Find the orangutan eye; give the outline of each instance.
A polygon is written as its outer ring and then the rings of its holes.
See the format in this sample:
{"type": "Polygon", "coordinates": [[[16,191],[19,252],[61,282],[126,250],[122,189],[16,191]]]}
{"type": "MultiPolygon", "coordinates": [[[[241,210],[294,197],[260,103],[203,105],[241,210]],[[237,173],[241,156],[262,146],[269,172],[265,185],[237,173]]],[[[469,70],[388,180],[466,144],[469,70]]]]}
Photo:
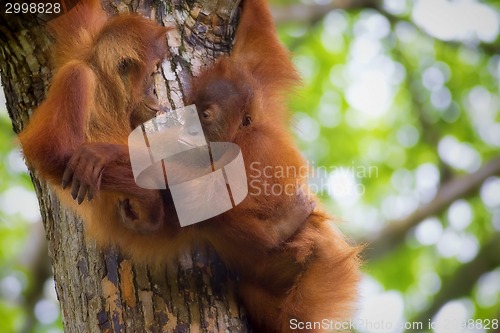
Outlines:
{"type": "Polygon", "coordinates": [[[242,122],[242,126],[246,127],[250,125],[252,121],[252,119],[250,115],[248,114],[246,114],[243,118],[242,122]]]}
{"type": "Polygon", "coordinates": [[[204,112],[203,110],[202,117],[205,120],[210,120],[212,116],[212,112],[211,114],[210,110],[205,110],[204,112]]]}

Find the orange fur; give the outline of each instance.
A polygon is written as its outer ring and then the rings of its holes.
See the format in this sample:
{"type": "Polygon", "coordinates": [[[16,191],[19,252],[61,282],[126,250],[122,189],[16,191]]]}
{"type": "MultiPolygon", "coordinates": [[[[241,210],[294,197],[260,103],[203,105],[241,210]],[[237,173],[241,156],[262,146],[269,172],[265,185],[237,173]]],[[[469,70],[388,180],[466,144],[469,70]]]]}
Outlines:
{"type": "MultiPolygon", "coordinates": [[[[315,198],[308,197],[304,170],[305,164],[287,129],[288,111],[284,99],[299,79],[286,51],[278,41],[266,0],[243,0],[243,11],[232,54],[222,58],[193,80],[187,102],[196,104],[208,141],[232,141],[241,147],[249,182],[249,195],[239,206],[221,215],[193,226],[180,229],[168,191],[154,191],[138,188],[133,179],[126,141],[137,115],[142,119],[141,102],[144,97],[144,83],[151,68],[165,53],[162,37],[166,30],[136,15],[121,15],[107,19],[96,0],[82,0],[81,4],[52,25],[57,42],[55,56],[55,74],[47,99],[36,111],[27,127],[20,136],[26,159],[42,177],[50,181],[64,203],[77,210],[86,223],[86,231],[101,245],[115,244],[139,263],[161,263],[172,257],[193,240],[209,242],[239,276],[239,294],[248,311],[257,332],[268,333],[292,332],[289,320],[312,321],[349,319],[356,296],[356,287],[359,277],[358,248],[350,246],[341,234],[330,226],[331,218],[314,205],[315,198]],[[61,190],[60,182],[71,184],[71,195],[78,199],[95,196],[94,201],[76,205],[68,190],[61,190]],[[288,193],[277,195],[265,195],[266,187],[288,189],[288,193]],[[125,76],[119,74],[122,59],[127,59],[135,65],[128,69],[125,76]],[[278,175],[265,172],[279,167],[296,171],[278,175]],[[145,234],[136,231],[156,231],[145,234]]],[[[319,328],[308,332],[324,332],[319,328]]]]}
{"type": "MultiPolygon", "coordinates": [[[[205,134],[209,141],[230,141],[240,145],[245,163],[249,185],[249,195],[240,205],[212,220],[202,223],[204,235],[226,261],[239,275],[239,292],[257,332],[276,333],[291,332],[290,319],[305,322],[320,322],[324,319],[341,321],[349,320],[356,298],[359,275],[359,248],[350,246],[341,234],[330,226],[332,219],[317,208],[312,213],[311,198],[306,198],[305,163],[287,131],[288,112],[285,97],[299,80],[285,48],[279,43],[266,0],[243,0],[243,11],[235,39],[234,49],[230,57],[224,57],[194,80],[188,102],[196,104],[205,134]],[[288,193],[276,195],[264,195],[266,189],[289,189],[288,193]],[[284,169],[289,172],[280,173],[284,169]]],[[[308,332],[323,332],[323,329],[315,329],[308,332]]]]}
{"type": "MultiPolygon", "coordinates": [[[[124,14],[108,18],[102,9],[99,0],[82,0],[72,10],[51,22],[49,28],[55,39],[53,54],[53,77],[46,100],[36,109],[28,124],[19,137],[26,160],[43,179],[47,180],[63,203],[77,212],[85,222],[86,232],[102,246],[115,244],[122,248],[126,248],[143,259],[159,252],[172,253],[171,249],[177,249],[183,237],[172,237],[179,233],[177,228],[163,229],[154,235],[142,235],[124,226],[120,211],[120,202],[130,198],[131,204],[147,212],[147,220],[161,220],[173,207],[161,204],[161,192],[141,189],[135,184],[128,155],[127,140],[132,129],[155,114],[147,108],[144,91],[149,88],[151,70],[166,54],[166,28],[135,14],[124,14]],[[66,170],[70,172],[73,187],[69,190],[60,188],[66,170]],[[83,201],[79,206],[71,196],[79,200],[96,195],[92,202],[83,201]],[[163,241],[168,236],[172,241],[163,241]],[[151,238],[155,245],[150,247],[151,238]]],[[[176,218],[174,213],[171,218],[175,227],[176,218]]]]}

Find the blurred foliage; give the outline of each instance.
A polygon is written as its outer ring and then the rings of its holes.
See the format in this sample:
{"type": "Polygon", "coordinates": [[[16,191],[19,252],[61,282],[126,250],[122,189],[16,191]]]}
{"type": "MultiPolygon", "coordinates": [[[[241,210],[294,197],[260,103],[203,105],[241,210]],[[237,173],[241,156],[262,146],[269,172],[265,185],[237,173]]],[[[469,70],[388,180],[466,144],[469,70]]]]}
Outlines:
{"type": "MultiPolygon", "coordinates": [[[[423,1],[387,0],[374,7],[327,11],[318,19],[279,23],[280,36],[292,52],[294,60],[303,78],[303,85],[291,97],[292,129],[305,156],[316,169],[314,183],[326,208],[344,221],[340,227],[355,239],[362,240],[370,238],[431,200],[442,184],[461,175],[468,175],[499,155],[500,139],[500,65],[498,27],[483,25],[497,32],[493,39],[481,40],[472,35],[457,39],[441,38],[420,23],[414,6],[423,1]]],[[[473,195],[459,200],[409,230],[398,248],[382,258],[366,263],[361,305],[368,312],[374,304],[392,315],[393,320],[400,323],[418,318],[433,303],[446,281],[456,278],[459,268],[476,259],[481,247],[500,232],[500,177],[491,177],[473,195]]],[[[23,300],[35,278],[29,268],[19,263],[34,223],[39,223],[31,211],[26,211],[28,202],[37,209],[36,200],[29,193],[32,189],[29,177],[20,165],[20,157],[6,112],[1,105],[0,123],[0,188],[0,332],[18,332],[29,317],[40,319],[43,308],[36,317],[23,300]]],[[[463,286],[469,293],[457,301],[468,312],[461,318],[492,319],[500,317],[500,268],[485,271],[473,286],[463,286]]],[[[60,320],[44,323],[36,322],[32,332],[50,332],[61,327],[60,320]]],[[[483,1],[484,6],[498,18],[499,1],[483,1]]],[[[40,291],[40,299],[50,305],[54,296],[40,291]]],[[[291,1],[275,0],[276,9],[292,5],[291,1]]],[[[360,332],[382,332],[365,328],[360,332]]],[[[396,329],[383,332],[402,332],[396,329]]]]}
{"type": "Polygon", "coordinates": [[[38,281],[34,269],[39,263],[32,261],[38,257],[33,251],[46,251],[45,247],[39,248],[33,248],[45,237],[41,233],[39,211],[37,201],[30,178],[21,156],[4,103],[0,104],[0,160],[4,162],[0,164],[0,231],[0,332],[31,332],[36,333],[49,332],[53,333],[62,332],[62,328],[56,303],[55,291],[50,286],[50,279],[48,288],[43,288],[46,281],[38,281]],[[32,300],[34,294],[36,298],[32,300]]]}
{"type": "MultiPolygon", "coordinates": [[[[483,2],[496,19],[493,25],[482,24],[497,34],[487,42],[471,37],[453,40],[440,40],[425,25],[419,26],[413,3],[408,1],[386,1],[378,7],[330,11],[318,22],[287,23],[279,27],[283,40],[292,47],[293,57],[304,79],[304,86],[291,102],[298,141],[306,157],[328,171],[320,194],[329,210],[346,222],[340,226],[356,239],[366,239],[387,227],[392,222],[400,220],[431,199],[442,184],[451,179],[474,172],[483,164],[499,156],[500,138],[500,101],[499,92],[500,64],[498,32],[498,2],[483,2]],[[355,173],[374,165],[378,173],[350,177],[335,177],[335,170],[343,169],[355,173]]],[[[431,304],[443,283],[453,276],[461,266],[475,259],[482,245],[489,241],[500,229],[500,186],[498,177],[491,177],[474,196],[458,201],[411,229],[397,250],[375,261],[366,263],[367,280],[374,277],[382,291],[369,287],[368,298],[380,300],[379,306],[384,307],[383,296],[395,290],[405,306],[400,322],[413,320],[431,304]]],[[[460,300],[472,318],[500,318],[500,280],[489,282],[487,298],[482,284],[491,276],[499,276],[498,269],[478,280],[471,295],[460,300]]],[[[442,17],[442,26],[466,16],[453,17],[451,13],[447,21],[442,17]]],[[[477,22],[484,18],[474,17],[477,22]]]]}

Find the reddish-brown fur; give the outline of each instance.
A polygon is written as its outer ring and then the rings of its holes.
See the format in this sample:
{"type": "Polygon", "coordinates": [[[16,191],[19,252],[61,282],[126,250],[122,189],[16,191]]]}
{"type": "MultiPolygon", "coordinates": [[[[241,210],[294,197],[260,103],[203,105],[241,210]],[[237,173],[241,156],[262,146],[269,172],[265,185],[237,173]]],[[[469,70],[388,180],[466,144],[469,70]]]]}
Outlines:
{"type": "MultiPolygon", "coordinates": [[[[338,231],[331,226],[331,218],[314,205],[314,198],[308,197],[303,172],[305,165],[287,130],[286,94],[299,80],[286,51],[278,41],[266,0],[244,0],[242,16],[231,56],[222,58],[193,81],[187,102],[196,104],[208,141],[230,141],[239,145],[242,151],[250,187],[248,197],[235,208],[219,216],[187,228],[179,228],[167,191],[151,191],[138,188],[133,181],[126,142],[144,90],[134,90],[149,72],[147,66],[137,71],[126,80],[119,80],[115,66],[110,65],[117,56],[130,56],[130,48],[141,44],[153,64],[157,58],[159,27],[137,16],[129,15],[109,19],[103,16],[97,1],[89,1],[77,12],[77,17],[60,22],[55,34],[59,42],[56,54],[56,72],[46,101],[35,113],[29,125],[20,136],[27,159],[42,176],[51,181],[62,199],[76,209],[84,218],[88,233],[102,245],[116,244],[137,262],[165,262],[193,239],[210,243],[239,275],[239,293],[258,333],[291,332],[290,319],[299,321],[344,320],[349,318],[356,296],[356,287],[359,277],[358,249],[349,245],[338,231]],[[96,196],[94,200],[78,206],[58,184],[62,181],[71,186],[74,197],[96,196]],[[106,36],[116,38],[120,36],[123,47],[112,52],[104,52],[106,36]],[[288,167],[298,172],[267,177],[264,172],[265,167],[288,167]],[[263,195],[265,181],[271,186],[291,189],[291,193],[280,195],[263,195]],[[85,29],[76,31],[71,22],[77,22],[85,29]],[[135,30],[142,33],[136,35],[119,32],[135,30]],[[143,235],[137,231],[157,231],[143,235]],[[88,52],[90,45],[95,52],[88,52]]],[[[318,329],[300,332],[324,332],[318,329]]]]}
{"type": "MultiPolygon", "coordinates": [[[[349,320],[356,297],[359,274],[358,248],[349,245],[339,231],[335,230],[330,217],[317,208],[309,215],[313,207],[305,195],[306,189],[304,175],[305,164],[287,130],[288,114],[284,97],[299,80],[287,52],[278,40],[266,0],[243,0],[243,10],[231,56],[219,59],[217,63],[194,80],[188,102],[196,104],[205,133],[209,141],[230,141],[240,145],[245,162],[249,184],[249,195],[241,204],[224,214],[202,225],[208,240],[239,275],[239,287],[240,295],[258,332],[291,332],[290,321],[317,322],[323,320],[349,320]],[[287,195],[264,195],[265,187],[270,188],[293,189],[287,195]],[[272,177],[266,177],[266,167],[271,171],[272,177]],[[289,172],[279,173],[286,167],[289,172]]],[[[324,332],[321,328],[309,332],[324,332]]]]}
{"type": "MultiPolygon", "coordinates": [[[[87,223],[86,228],[90,235],[103,245],[117,243],[122,245],[136,237],[137,229],[145,231],[158,229],[159,225],[124,225],[121,215],[121,201],[149,211],[144,221],[162,220],[164,205],[154,206],[160,199],[161,193],[140,188],[135,184],[128,157],[127,140],[131,129],[154,116],[155,100],[145,92],[150,89],[152,82],[151,74],[159,61],[166,56],[166,33],[168,29],[136,14],[126,14],[108,18],[102,8],[99,0],[83,0],[68,13],[51,22],[49,28],[55,39],[53,58],[53,78],[46,99],[34,113],[19,138],[27,161],[41,177],[49,181],[62,201],[77,211],[87,223]],[[71,190],[62,190],[61,182],[71,186],[71,190]],[[96,194],[92,203],[84,201],[86,197],[90,200],[96,194]],[[81,204],[77,205],[71,196],[81,204]]],[[[149,243],[146,238],[139,247],[149,243]]]]}

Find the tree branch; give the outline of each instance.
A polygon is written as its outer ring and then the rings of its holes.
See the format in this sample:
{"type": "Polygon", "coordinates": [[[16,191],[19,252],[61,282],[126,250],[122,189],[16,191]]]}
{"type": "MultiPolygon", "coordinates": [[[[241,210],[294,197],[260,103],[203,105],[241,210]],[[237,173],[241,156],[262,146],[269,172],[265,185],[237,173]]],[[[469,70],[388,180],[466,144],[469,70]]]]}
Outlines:
{"type": "MultiPolygon", "coordinates": [[[[430,35],[424,30],[412,21],[392,14],[382,8],[382,1],[378,0],[332,0],[327,4],[299,4],[287,6],[274,6],[272,9],[273,16],[277,24],[293,22],[306,23],[311,24],[320,21],[326,14],[335,9],[344,9],[349,10],[363,8],[370,8],[375,10],[385,17],[393,24],[400,21],[404,21],[408,23],[431,38],[436,39],[435,37],[430,35]]],[[[488,43],[481,43],[471,48],[476,48],[488,55],[497,55],[500,51],[500,45],[488,43]]],[[[464,43],[453,41],[439,41],[443,43],[455,47],[464,46],[464,43]]]]}
{"type": "Polygon", "coordinates": [[[274,6],[272,9],[272,13],[276,23],[279,24],[289,22],[314,22],[319,20],[332,10],[337,9],[351,9],[358,8],[379,6],[381,2],[380,0],[333,0],[327,4],[310,5],[304,4],[299,4],[287,6],[274,6]]]}
{"type": "MultiPolygon", "coordinates": [[[[130,259],[122,256],[114,249],[100,248],[89,237],[85,237],[83,223],[73,210],[62,205],[46,183],[38,179],[33,171],[31,175],[38,196],[48,243],[65,332],[212,332],[217,331],[250,332],[246,317],[239,304],[234,291],[235,275],[226,269],[214,251],[204,246],[180,254],[178,260],[166,265],[150,265],[133,264],[130,259]]],[[[240,0],[152,1],[148,0],[120,1],[102,0],[104,6],[111,15],[119,11],[137,11],[148,17],[154,17],[165,24],[176,24],[180,30],[170,30],[167,36],[170,56],[163,65],[161,72],[168,88],[164,93],[168,102],[175,107],[182,105],[182,99],[190,74],[198,71],[220,54],[229,51],[237,18],[237,7],[240,0]],[[218,6],[205,7],[205,3],[218,6]]],[[[0,74],[14,131],[18,133],[27,122],[29,116],[44,97],[51,69],[47,58],[53,41],[42,26],[28,30],[34,23],[23,19],[18,15],[4,15],[0,14],[0,74]]],[[[116,207],[111,200],[106,203],[112,211],[116,207]]],[[[27,323],[25,330],[29,330],[31,323],[27,323]]],[[[128,117],[124,111],[122,117],[128,117]]],[[[103,219],[101,223],[110,222],[103,219]]]]}
{"type": "Polygon", "coordinates": [[[439,41],[444,44],[454,47],[460,47],[464,46],[468,47],[472,49],[477,49],[486,54],[490,56],[497,55],[500,51],[500,46],[493,43],[486,43],[482,42],[477,45],[472,46],[459,41],[447,41],[438,39],[430,34],[424,29],[416,24],[411,20],[402,18],[396,15],[390,13],[385,10],[380,6],[373,6],[370,7],[377,11],[382,15],[390,22],[393,27],[396,22],[405,21],[419,31],[423,32],[427,36],[431,38],[439,41]]]}
{"type": "Polygon", "coordinates": [[[484,165],[474,173],[459,177],[457,177],[442,185],[435,197],[431,202],[419,208],[403,220],[389,223],[387,228],[373,238],[363,240],[370,244],[365,251],[364,255],[367,259],[372,260],[382,257],[397,247],[405,238],[407,232],[425,218],[436,214],[442,211],[456,200],[474,193],[482,184],[488,178],[495,175],[500,175],[500,156],[484,165]]]}
{"type": "Polygon", "coordinates": [[[448,301],[469,295],[479,278],[484,274],[494,269],[500,265],[500,256],[497,255],[500,253],[500,233],[496,232],[491,238],[482,248],[474,260],[461,266],[453,275],[443,280],[440,292],[436,295],[432,304],[425,312],[423,312],[415,322],[426,322],[434,316],[439,309],[448,301]]]}

